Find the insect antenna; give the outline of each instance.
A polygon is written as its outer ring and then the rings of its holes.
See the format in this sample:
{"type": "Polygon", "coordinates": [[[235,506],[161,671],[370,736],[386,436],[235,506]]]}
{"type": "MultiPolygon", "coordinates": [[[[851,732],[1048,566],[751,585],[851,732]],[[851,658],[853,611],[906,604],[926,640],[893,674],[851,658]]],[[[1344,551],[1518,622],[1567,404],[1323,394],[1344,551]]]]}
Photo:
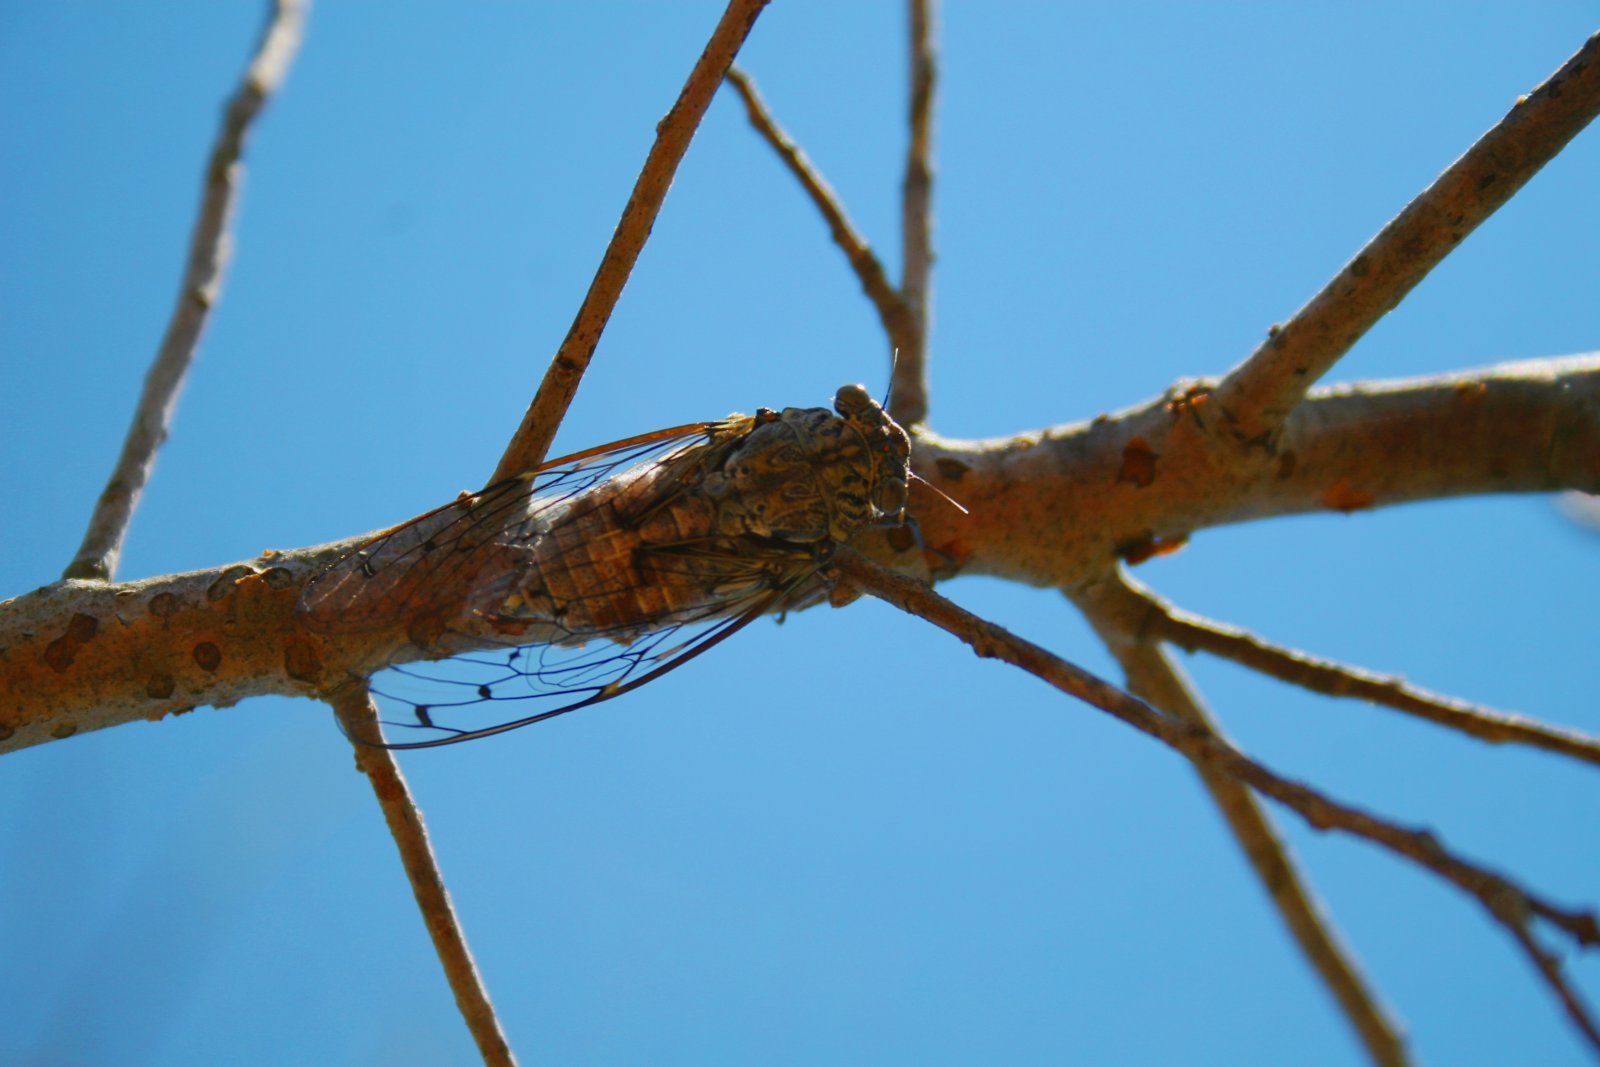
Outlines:
{"type": "Polygon", "coordinates": [[[970,510],[944,492],[938,487],[920,476],[913,471],[908,471],[909,478],[925,486],[935,494],[964,515],[970,514],[970,510]]]}
{"type": "Polygon", "coordinates": [[[888,383],[885,389],[881,405],[885,411],[889,410],[892,400],[892,394],[894,383],[895,371],[897,370],[899,350],[897,346],[892,349],[890,373],[888,383]]]}

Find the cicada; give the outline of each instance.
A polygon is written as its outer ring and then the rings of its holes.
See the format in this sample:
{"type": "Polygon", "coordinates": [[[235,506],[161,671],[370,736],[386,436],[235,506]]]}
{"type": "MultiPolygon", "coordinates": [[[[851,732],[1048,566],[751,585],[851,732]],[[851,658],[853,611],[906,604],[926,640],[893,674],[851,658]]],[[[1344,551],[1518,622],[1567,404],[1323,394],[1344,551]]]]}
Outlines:
{"type": "Polygon", "coordinates": [[[789,408],[660,430],[556,459],[383,532],[358,546],[309,583],[297,609],[314,631],[345,632],[404,626],[420,657],[447,660],[390,667],[375,679],[372,691],[384,701],[410,706],[414,721],[390,723],[432,732],[425,740],[391,744],[396,748],[426,747],[493,735],[592,705],[638,688],[698,655],[759,617],[814,601],[827,591],[820,573],[835,548],[869,525],[903,522],[909,477],[910,438],[861,385],[840,387],[833,408],[789,408]],[[505,701],[532,702],[524,716],[481,726],[457,720],[505,701]]]}

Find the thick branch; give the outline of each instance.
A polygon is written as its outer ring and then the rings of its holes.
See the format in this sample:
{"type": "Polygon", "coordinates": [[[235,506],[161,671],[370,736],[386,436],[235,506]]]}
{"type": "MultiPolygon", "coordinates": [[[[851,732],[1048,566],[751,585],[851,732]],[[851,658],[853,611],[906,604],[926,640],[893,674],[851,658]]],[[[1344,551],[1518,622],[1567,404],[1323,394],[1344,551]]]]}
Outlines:
{"type": "Polygon", "coordinates": [[[1600,34],[1595,35],[1536,91],[1518,100],[1509,113],[1390,222],[1313,298],[1224,379],[1215,396],[1239,440],[1268,443],[1309,388],[1473,230],[1505,203],[1600,112],[1600,34]]]}
{"type": "Polygon", "coordinates": [[[1600,355],[1510,364],[1429,378],[1318,389],[1289,418],[1276,457],[1238,452],[1201,384],[1094,422],[988,441],[952,441],[924,433],[915,443],[915,470],[968,508],[964,515],[913,488],[913,509],[928,545],[958,569],[1006,577],[1046,587],[1066,588],[1099,575],[1114,558],[1138,558],[1206,527],[1304,512],[1349,512],[1427,499],[1486,493],[1600,490],[1600,355]]]}
{"type": "Polygon", "coordinates": [[[587,368],[604,329],[653,226],[679,164],[717,88],[768,0],[731,0],[671,109],[657,125],[657,135],[574,321],[547,370],[535,396],[489,482],[502,480],[537,466],[542,461],[587,368]]]}
{"type": "MultiPolygon", "coordinates": [[[[1400,1067],[1410,1061],[1400,1036],[1401,1029],[1367,983],[1270,820],[1250,790],[1207,764],[1195,767],[1272,902],[1306,958],[1328,988],[1367,1049],[1372,1061],[1382,1067],[1400,1067]]],[[[1128,599],[1135,596],[1113,575],[1081,591],[1074,599],[1124,669],[1130,691],[1180,721],[1187,722],[1220,737],[1218,730],[1180,669],[1127,612],[1128,599]]]]}
{"type": "Polygon", "coordinates": [[[347,735],[351,738],[358,768],[368,777],[402,859],[403,866],[459,1009],[476,1043],[484,1063],[493,1067],[514,1067],[515,1060],[470,951],[433,852],[423,820],[392,752],[380,746],[383,740],[377,710],[364,684],[351,684],[338,691],[331,702],[347,735]]]}
{"type": "Polygon", "coordinates": [[[1553,958],[1531,937],[1531,919],[1543,918],[1582,947],[1600,946],[1600,924],[1592,912],[1558,907],[1493,871],[1470,862],[1446,849],[1431,831],[1401,826],[1337,801],[1301,783],[1283,777],[1229,745],[1204,727],[1165,716],[1101,679],[964,610],[921,584],[890,571],[846,548],[835,558],[835,570],[860,588],[930,622],[970,645],[978,655],[1016,665],[1065,693],[1106,712],[1174,749],[1195,764],[1210,768],[1273,799],[1302,816],[1314,830],[1335,830],[1362,838],[1441,877],[1475,898],[1527,953],[1588,1040],[1600,1051],[1600,1035],[1590,1014],[1566,982],[1553,958]]]}
{"type": "MultiPolygon", "coordinates": [[[[1514,364],[1478,374],[1321,391],[1290,420],[1291,449],[1267,465],[1216,461],[1203,429],[1203,393],[1179,403],[1158,403],[1089,424],[990,442],[954,442],[920,437],[913,458],[918,470],[970,509],[963,516],[945,502],[917,496],[913,502],[931,561],[1067,590],[1099,578],[1129,543],[1180,536],[1209,525],[1345,506],[1369,491],[1373,505],[1468,493],[1600,488],[1600,358],[1514,364]]],[[[428,634],[406,619],[371,631],[325,634],[308,631],[294,611],[305,584],[358,542],[346,540],[191,573],[127,583],[60,582],[0,604],[0,752],[80,732],[264,694],[319,695],[385,666],[425,659],[428,634]]]]}
{"type": "Polygon", "coordinates": [[[230,229],[243,181],[243,149],[250,125],[286,77],[299,46],[308,0],[276,0],[244,77],[224,110],[223,120],[206,167],[204,189],[175,308],[149,371],[119,458],[92,515],[82,543],[62,577],[110,580],[115,574],[129,523],[152,472],[157,452],[167,437],[181,387],[196,353],[210,312],[219,297],[231,249],[230,229]]]}

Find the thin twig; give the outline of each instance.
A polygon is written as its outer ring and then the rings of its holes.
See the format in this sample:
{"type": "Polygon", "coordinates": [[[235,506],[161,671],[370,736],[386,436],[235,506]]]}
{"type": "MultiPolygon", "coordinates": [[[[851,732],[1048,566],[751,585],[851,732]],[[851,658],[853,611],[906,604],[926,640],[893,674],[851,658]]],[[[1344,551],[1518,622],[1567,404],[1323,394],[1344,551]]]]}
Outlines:
{"type": "MultiPolygon", "coordinates": [[[[1377,1065],[1384,1067],[1402,1067],[1410,1061],[1400,1035],[1401,1028],[1367,982],[1272,823],[1251,791],[1211,766],[1200,764],[1196,769],[1300,949],[1331,992],[1377,1065]]],[[[1116,589],[1117,581],[1096,583],[1073,598],[1119,661],[1128,677],[1129,691],[1179,719],[1221,736],[1188,680],[1153,637],[1141,632],[1125,612],[1126,593],[1116,589]]]]}
{"type": "Polygon", "coordinates": [[[1538,970],[1541,976],[1556,994],[1568,1016],[1595,1047],[1600,1048],[1600,1033],[1582,1001],[1564,975],[1558,958],[1540,945],[1532,936],[1525,923],[1510,922],[1505,923],[1538,970]]]}
{"type": "Polygon", "coordinates": [[[430,845],[424,822],[392,753],[384,747],[377,711],[364,684],[354,683],[343,687],[331,703],[352,743],[358,768],[368,777],[395,842],[423,918],[462,1015],[486,1064],[512,1067],[516,1062],[475,964],[430,845]]]}
{"type": "MultiPolygon", "coordinates": [[[[897,574],[846,548],[836,554],[833,567],[858,587],[936,625],[972,646],[978,655],[1008,662],[1159,740],[1197,764],[1205,764],[1294,810],[1315,830],[1332,829],[1366,839],[1439,875],[1474,897],[1526,950],[1533,942],[1527,926],[1529,916],[1541,916],[1581,946],[1600,946],[1600,923],[1591,911],[1559,908],[1506,878],[1449,852],[1431,831],[1404,827],[1335,800],[1299,782],[1287,779],[1247,756],[1202,727],[1170,718],[1099,678],[951,603],[927,586],[897,574]]],[[[1579,1020],[1581,1029],[1600,1052],[1600,1040],[1588,1011],[1542,957],[1533,958],[1536,968],[1579,1020]]]]}
{"type": "MultiPolygon", "coordinates": [[[[892,346],[904,354],[921,344],[917,339],[917,319],[912,309],[888,280],[887,274],[865,239],[855,228],[832,189],[804,153],[778,124],[761,98],[748,74],[734,67],[728,71],[727,79],[743,100],[750,123],[772,147],[800,183],[827,223],[833,240],[845,254],[865,293],[874,306],[892,346]]],[[[892,398],[898,401],[897,390],[891,388],[892,398]]]]}
{"type": "Polygon", "coordinates": [[[1474,229],[1505,203],[1600,112],[1600,36],[1599,32],[1539,88],[1516,102],[1511,111],[1394,218],[1317,294],[1286,323],[1275,328],[1252,355],[1229,373],[1212,397],[1231,420],[1239,440],[1269,445],[1286,417],[1313,384],[1474,229]]]}
{"type": "Polygon", "coordinates": [[[231,250],[230,229],[244,174],[242,152],[251,123],[283,82],[297,53],[309,0],[278,0],[270,6],[267,21],[242,81],[228,103],[206,167],[202,198],[176,303],[158,352],[145,378],[143,390],[113,473],[99,498],[78,551],[63,573],[63,577],[110,580],[115,574],[132,516],[151,474],[157,451],[167,438],[178,397],[212,309],[218,299],[231,250]]]}
{"type": "Polygon", "coordinates": [[[1230,660],[1268,676],[1326,695],[1354,698],[1393,708],[1492,744],[1513,743],[1531,746],[1600,765],[1600,739],[1580,732],[1547,726],[1534,720],[1422,690],[1395,676],[1386,676],[1271,643],[1250,632],[1180,610],[1129,579],[1124,586],[1129,596],[1136,597],[1142,631],[1190,651],[1203,651],[1230,660]]]}
{"type": "Polygon", "coordinates": [[[673,106],[657,126],[657,135],[574,321],[547,370],[535,396],[499,462],[491,483],[536,467],[543,460],[587,368],[604,329],[653,226],[679,164],[717,88],[768,0],[730,0],[673,106]]]}
{"type": "Polygon", "coordinates": [[[932,262],[932,127],[936,79],[936,56],[933,42],[934,0],[909,0],[909,134],[902,187],[902,276],[900,293],[914,315],[916,328],[911,342],[900,347],[893,374],[890,412],[897,421],[908,426],[925,422],[928,412],[926,373],[926,349],[929,321],[929,287],[932,262]]]}

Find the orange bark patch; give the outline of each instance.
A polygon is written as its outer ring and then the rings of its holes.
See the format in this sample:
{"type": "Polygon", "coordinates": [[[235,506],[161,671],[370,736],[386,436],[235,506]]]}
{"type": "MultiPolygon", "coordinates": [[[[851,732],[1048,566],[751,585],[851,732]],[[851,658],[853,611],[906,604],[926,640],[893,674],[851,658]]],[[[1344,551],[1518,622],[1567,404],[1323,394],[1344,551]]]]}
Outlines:
{"type": "Polygon", "coordinates": [[[286,673],[296,680],[309,683],[319,682],[323,669],[322,664],[315,647],[308,642],[292,640],[284,645],[284,665],[286,673]]]}
{"type": "Polygon", "coordinates": [[[1211,388],[1201,385],[1194,385],[1177,395],[1170,398],[1167,403],[1167,410],[1174,418],[1186,414],[1198,420],[1203,414],[1202,410],[1209,401],[1211,388]]]}
{"type": "Polygon", "coordinates": [[[1321,500],[1324,506],[1330,509],[1347,513],[1372,507],[1375,501],[1374,494],[1354,488],[1346,478],[1341,478],[1323,493],[1321,500]]]}
{"type": "Polygon", "coordinates": [[[1150,485],[1154,482],[1157,455],[1143,438],[1136,436],[1130,440],[1124,448],[1117,478],[1118,483],[1130,483],[1142,488],[1150,485]]]}
{"type": "Polygon", "coordinates": [[[1115,550],[1118,557],[1130,565],[1138,565],[1152,558],[1173,554],[1183,548],[1189,540],[1187,535],[1163,539],[1147,534],[1137,538],[1119,543],[1115,550]]]}

